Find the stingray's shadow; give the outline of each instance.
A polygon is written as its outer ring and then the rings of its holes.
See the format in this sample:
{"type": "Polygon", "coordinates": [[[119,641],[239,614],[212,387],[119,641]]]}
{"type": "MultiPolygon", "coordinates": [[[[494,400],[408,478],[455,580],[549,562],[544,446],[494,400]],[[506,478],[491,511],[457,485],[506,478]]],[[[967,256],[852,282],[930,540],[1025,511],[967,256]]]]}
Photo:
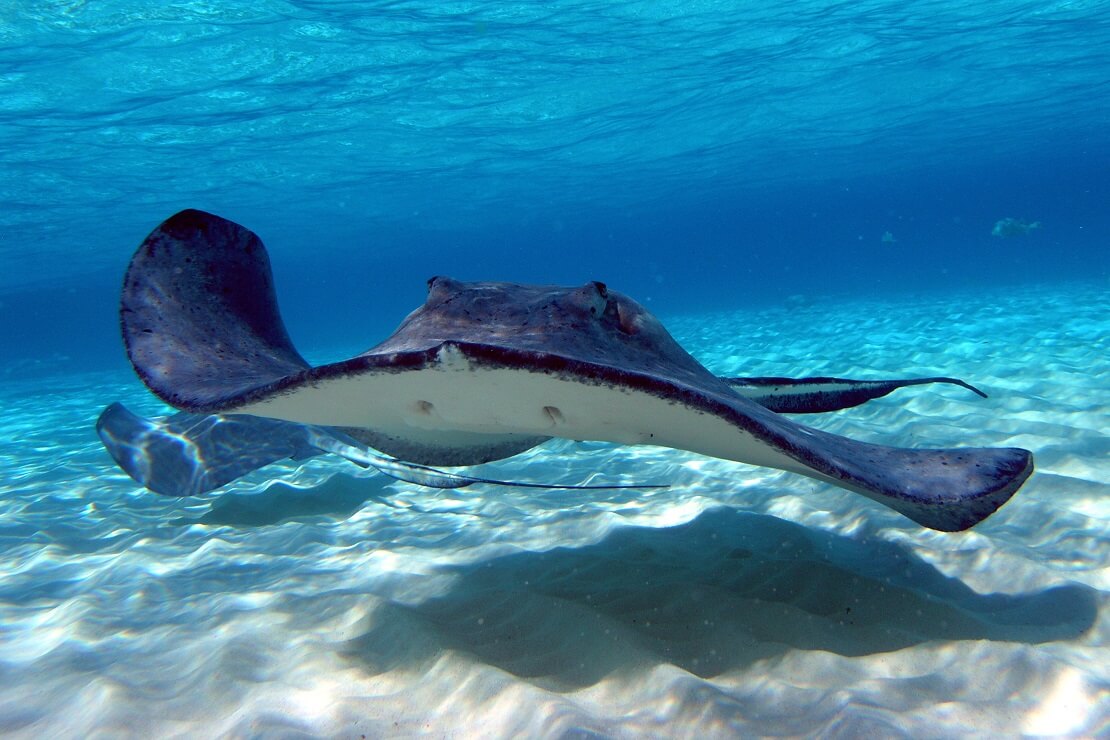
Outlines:
{"type": "Polygon", "coordinates": [[[1067,585],[1022,595],[979,594],[897,545],[873,540],[864,542],[806,528],[774,517],[721,508],[709,511],[688,524],[666,529],[631,527],[616,530],[599,544],[581,548],[515,554],[448,570],[457,577],[449,593],[415,606],[387,602],[371,615],[364,633],[346,643],[345,655],[372,673],[396,669],[426,669],[446,649],[460,651],[540,686],[571,690],[594,684],[608,674],[669,663],[703,677],[715,676],[791,650],[824,650],[851,657],[886,652],[933,640],[991,640],[1033,643],[1077,638],[1093,625],[1099,607],[1095,591],[1082,585],[1067,585]]]}

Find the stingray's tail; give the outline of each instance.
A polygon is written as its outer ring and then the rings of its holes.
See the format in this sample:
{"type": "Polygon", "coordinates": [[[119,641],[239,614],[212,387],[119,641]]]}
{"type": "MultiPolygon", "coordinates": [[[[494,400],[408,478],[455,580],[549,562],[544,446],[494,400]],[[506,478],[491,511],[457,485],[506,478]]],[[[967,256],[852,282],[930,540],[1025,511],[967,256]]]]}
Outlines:
{"type": "Polygon", "coordinates": [[[195,413],[211,413],[227,408],[232,397],[241,404],[246,393],[271,391],[310,367],[293,346],[278,311],[268,256],[260,239],[250,230],[213,214],[191,209],[179,212],[156,227],[139,247],[130,264],[123,285],[120,310],[121,328],[129,359],[143,382],[158,396],[176,408],[195,413]]]}

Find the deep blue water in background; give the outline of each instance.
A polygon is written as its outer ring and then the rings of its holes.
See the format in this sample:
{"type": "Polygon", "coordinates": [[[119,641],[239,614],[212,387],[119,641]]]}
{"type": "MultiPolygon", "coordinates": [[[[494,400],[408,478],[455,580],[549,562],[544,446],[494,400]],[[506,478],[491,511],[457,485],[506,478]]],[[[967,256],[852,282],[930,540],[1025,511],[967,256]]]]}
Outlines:
{"type": "Polygon", "coordinates": [[[6,2],[0,18],[0,340],[9,376],[82,366],[124,366],[114,318],[119,282],[132,251],[151,228],[181,207],[203,207],[258,231],[271,250],[281,303],[294,340],[304,348],[374,344],[423,299],[424,280],[432,275],[547,283],[606,282],[665,316],[695,310],[778,303],[794,295],[903,294],[1042,282],[1108,280],[1110,245],[1110,4],[1103,2],[694,2],[270,2],[86,3],[6,2]],[[992,238],[991,225],[1005,216],[1041,221],[1043,227],[1023,237],[992,238]]]}

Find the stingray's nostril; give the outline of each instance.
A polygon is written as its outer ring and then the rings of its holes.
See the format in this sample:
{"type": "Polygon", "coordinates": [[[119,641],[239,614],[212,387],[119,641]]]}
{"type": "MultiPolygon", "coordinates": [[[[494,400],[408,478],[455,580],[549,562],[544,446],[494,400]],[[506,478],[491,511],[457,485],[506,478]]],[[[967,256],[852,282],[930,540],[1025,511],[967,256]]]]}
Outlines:
{"type": "Polygon", "coordinates": [[[424,415],[430,415],[434,409],[434,405],[430,402],[425,400],[419,400],[414,403],[414,408],[417,413],[424,415]]]}
{"type": "Polygon", "coordinates": [[[543,412],[553,424],[558,425],[564,423],[565,419],[560,409],[554,406],[543,406],[543,412]]]}

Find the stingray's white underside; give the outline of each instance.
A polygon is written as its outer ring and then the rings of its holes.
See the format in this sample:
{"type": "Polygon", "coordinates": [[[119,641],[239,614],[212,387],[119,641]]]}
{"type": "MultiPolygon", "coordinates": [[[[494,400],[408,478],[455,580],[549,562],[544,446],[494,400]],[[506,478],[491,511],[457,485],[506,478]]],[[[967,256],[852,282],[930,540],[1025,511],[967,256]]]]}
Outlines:
{"type": "Polygon", "coordinates": [[[441,349],[436,363],[424,369],[399,372],[372,372],[328,379],[231,410],[235,413],[245,413],[310,424],[366,428],[426,444],[464,447],[488,443],[488,439],[513,435],[535,435],[616,443],[659,445],[750,464],[778,468],[817,477],[814,471],[722,418],[639,390],[603,384],[592,385],[540,371],[476,366],[457,350],[448,346],[441,349]]]}

